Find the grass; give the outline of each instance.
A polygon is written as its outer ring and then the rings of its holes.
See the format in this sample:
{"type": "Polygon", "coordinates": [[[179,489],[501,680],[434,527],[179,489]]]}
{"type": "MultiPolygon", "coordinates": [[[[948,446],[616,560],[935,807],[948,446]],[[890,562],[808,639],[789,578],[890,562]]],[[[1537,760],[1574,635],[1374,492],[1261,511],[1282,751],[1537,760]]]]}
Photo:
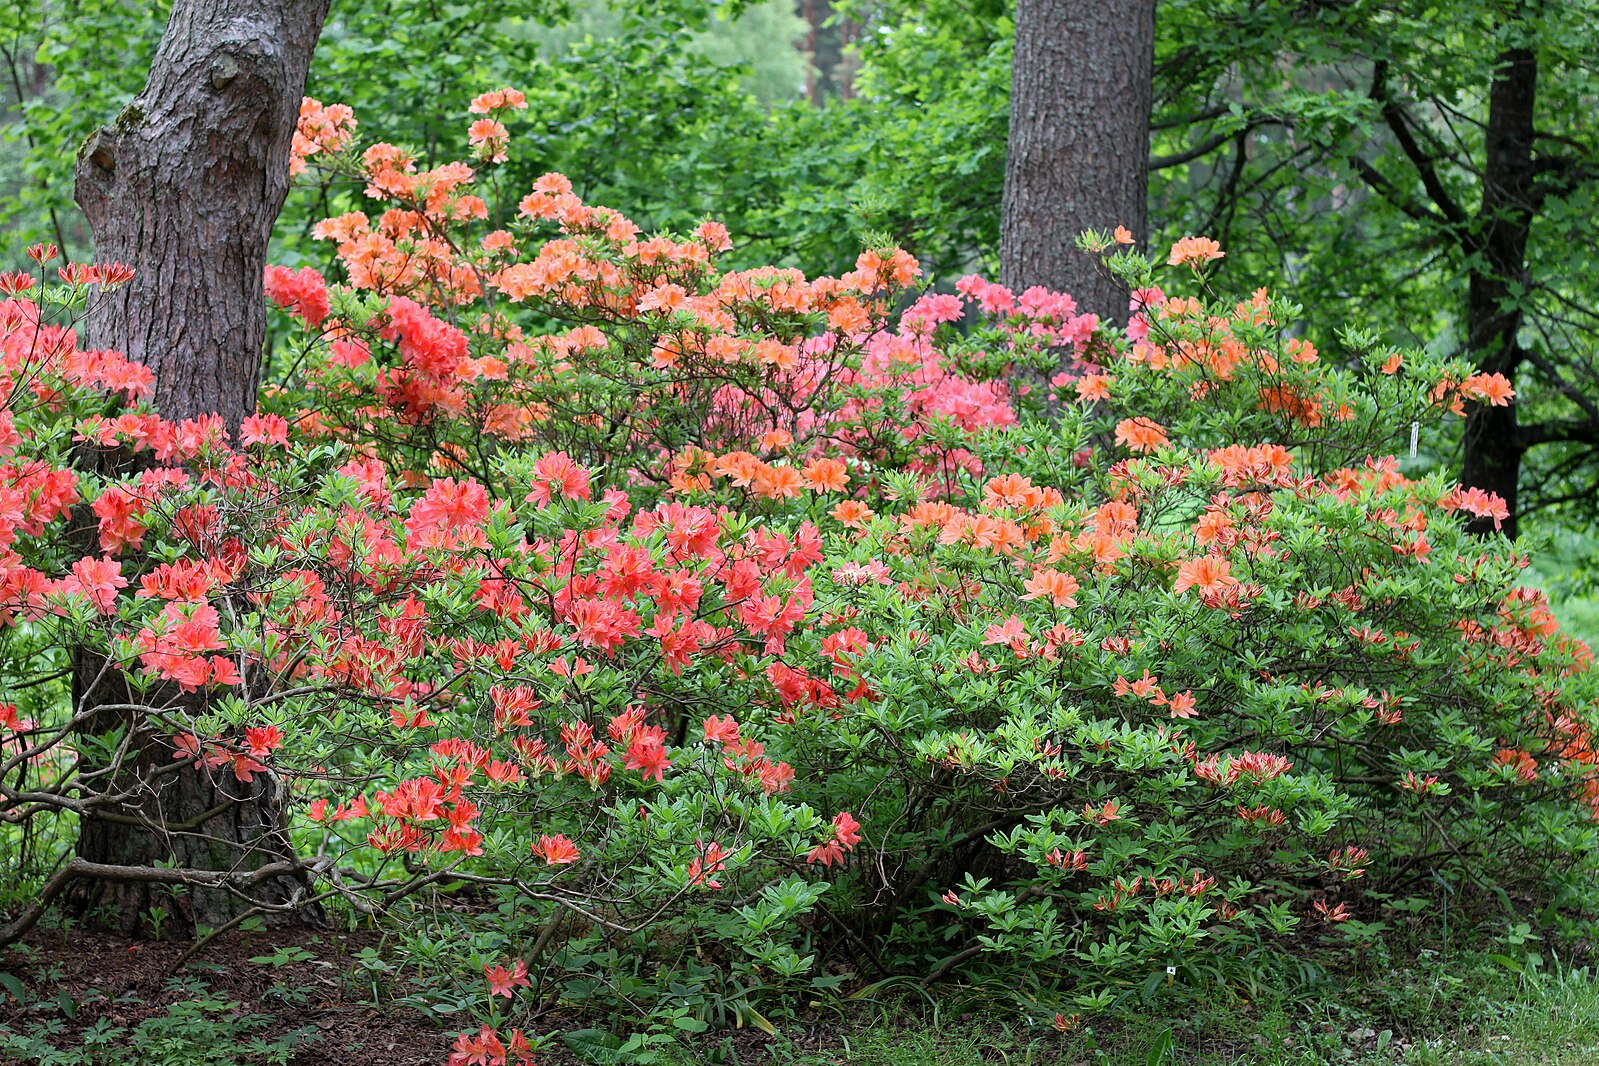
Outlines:
{"type": "MultiPolygon", "coordinates": [[[[1527,983],[1516,1000],[1504,1004],[1503,1012],[1489,1022],[1485,1035],[1471,1047],[1443,1048],[1436,1058],[1420,1057],[1413,1060],[1417,1066],[1501,1066],[1587,1066],[1599,1062],[1599,979],[1585,969],[1574,973],[1543,977],[1527,983]]],[[[1424,1056],[1433,1054],[1432,1049],[1424,1049],[1424,1056]]]]}
{"type": "MultiPolygon", "coordinates": [[[[1227,1012],[1202,1007],[1181,1019],[1143,1015],[1066,1034],[1019,1027],[1013,1019],[976,1017],[945,1024],[890,1016],[881,1025],[836,1032],[828,1049],[814,1052],[779,1042],[762,1060],[783,1066],[974,1066],[980,1064],[1103,1066],[1592,1066],[1599,1063],[1599,977],[1583,969],[1507,982],[1477,975],[1493,986],[1490,995],[1467,980],[1456,983],[1461,998],[1472,1000],[1470,1012],[1458,1013],[1461,1003],[1435,1003],[1432,1025],[1403,1036],[1373,1020],[1388,1006],[1329,997],[1293,1007],[1240,1008],[1227,1012]]],[[[708,1052],[704,1046],[669,1060],[672,1066],[713,1063],[741,1066],[742,1060],[732,1051],[708,1052]]],[[[1374,984],[1365,991],[1379,995],[1398,992],[1401,1001],[1417,990],[1374,984]]],[[[1387,981],[1404,981],[1420,974],[1388,974],[1387,981]]]]}

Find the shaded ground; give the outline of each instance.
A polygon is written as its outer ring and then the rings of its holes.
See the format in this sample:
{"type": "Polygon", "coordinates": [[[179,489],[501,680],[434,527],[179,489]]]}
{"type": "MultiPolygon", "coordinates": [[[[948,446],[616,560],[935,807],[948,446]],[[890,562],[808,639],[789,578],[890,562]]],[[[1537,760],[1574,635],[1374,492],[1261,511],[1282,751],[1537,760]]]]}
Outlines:
{"type": "MultiPolygon", "coordinates": [[[[353,974],[360,951],[383,946],[379,933],[296,930],[232,934],[214,941],[174,974],[174,969],[193,942],[137,940],[96,931],[35,931],[24,943],[0,955],[0,1066],[49,1060],[50,1048],[71,1053],[62,1062],[132,1063],[125,1053],[137,1047],[138,1061],[202,1065],[264,1062],[314,1066],[335,1062],[361,1066],[443,1066],[458,1031],[473,1027],[468,1019],[440,1024],[416,1010],[391,1003],[379,1005],[353,974]],[[154,1060],[150,1048],[170,1045],[173,1058],[154,1060]],[[27,1050],[9,1049],[5,1039],[27,1038],[27,1050]],[[192,1049],[209,1047],[214,1057],[196,1058],[192,1049]],[[4,974],[20,982],[21,998],[4,974]]],[[[748,1028],[709,1039],[715,1061],[750,1064],[772,1061],[770,1036],[748,1028]]],[[[823,1027],[801,1033],[791,1030],[781,1042],[785,1053],[810,1052],[830,1061],[838,1040],[823,1027]]],[[[551,1013],[538,1019],[532,1031],[559,1032],[598,1023],[551,1013]]],[[[558,1042],[538,1055],[541,1066],[566,1066],[580,1061],[558,1042]]]]}
{"type": "Polygon", "coordinates": [[[28,991],[22,1004],[13,996],[0,997],[0,1030],[43,1032],[61,1026],[48,1042],[62,1050],[85,1046],[98,1031],[108,1033],[105,1051],[132,1046],[141,1024],[150,1035],[187,1028],[204,1036],[200,1026],[178,1024],[192,1013],[222,1035],[302,1048],[289,1062],[301,1066],[337,1061],[374,1066],[438,1066],[445,1060],[452,1038],[418,1012],[350,1000],[350,955],[379,941],[376,934],[278,931],[268,934],[241,933],[213,944],[184,971],[189,979],[179,988],[169,982],[173,965],[192,944],[187,941],[146,941],[89,932],[35,932],[24,947],[0,957],[0,970],[20,979],[28,991]],[[176,1006],[179,1023],[165,1024],[176,1006]],[[108,1035],[111,1028],[125,1030],[121,1037],[108,1035]],[[251,962],[267,956],[274,962],[251,962]]]}

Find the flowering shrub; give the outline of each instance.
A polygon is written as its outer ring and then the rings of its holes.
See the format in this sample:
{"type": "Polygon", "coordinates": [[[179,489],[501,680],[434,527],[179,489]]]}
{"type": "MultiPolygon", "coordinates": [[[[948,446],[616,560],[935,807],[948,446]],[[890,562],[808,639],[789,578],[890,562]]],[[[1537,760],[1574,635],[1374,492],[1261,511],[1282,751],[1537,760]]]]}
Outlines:
{"type": "MultiPolygon", "coordinates": [[[[976,968],[1032,982],[1039,1011],[1099,1009],[1153,973],[1199,981],[1216,950],[1311,952],[1336,925],[1427,879],[1478,885],[1580,914],[1599,804],[1588,649],[1562,636],[1508,543],[1466,535],[1462,519],[1503,516],[1501,500],[1408,470],[1387,451],[1466,403],[1508,403],[1504,380],[1347,334],[1336,366],[1293,330],[1296,309],[1264,293],[1224,300],[1208,282],[1215,242],[1180,241],[1164,266],[1088,235],[1134,295],[1125,327],[1078,314],[1069,296],[962,279],[953,293],[917,290],[919,267],[880,241],[844,277],[807,279],[795,270],[718,271],[725,229],[645,237],[617,211],[582,203],[558,174],[543,177],[508,221],[474,189],[511,146],[498,117],[520,101],[509,89],[474,102],[474,161],[428,168],[394,145],[353,150],[354,115],[307,101],[295,164],[359,181],[382,215],[351,211],[322,224],[347,280],[334,286],[310,268],[268,270],[268,296],[303,327],[258,413],[232,432],[215,417],[172,423],[137,405],[149,377],[113,353],[79,351],[71,324],[122,271],[71,265],[54,286],[26,273],[0,275],[5,401],[0,416],[0,611],[26,647],[90,647],[128,680],[136,713],[96,738],[90,700],[0,708],[0,816],[12,822],[122,808],[127,778],[74,777],[73,752],[161,751],[137,782],[152,792],[179,766],[231,787],[264,776],[281,785],[306,894],[265,911],[335,901],[374,916],[445,888],[482,912],[461,934],[467,969],[437,974],[472,991],[480,1029],[460,1036],[455,1062],[530,1061],[532,986],[696,1026],[785,989],[834,987],[848,957],[888,973],[976,968]],[[137,467],[72,463],[74,449],[135,457],[137,467]],[[92,518],[93,545],[71,536],[72,509],[92,518]]],[[[15,679],[42,672],[38,653],[5,664],[15,679]]]]}

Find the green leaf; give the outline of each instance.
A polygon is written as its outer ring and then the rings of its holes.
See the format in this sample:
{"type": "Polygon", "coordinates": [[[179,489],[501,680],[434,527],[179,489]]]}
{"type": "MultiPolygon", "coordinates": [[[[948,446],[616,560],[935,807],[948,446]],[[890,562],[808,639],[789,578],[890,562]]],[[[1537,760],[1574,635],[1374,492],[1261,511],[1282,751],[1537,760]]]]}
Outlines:
{"type": "Polygon", "coordinates": [[[591,1028],[562,1033],[562,1040],[575,1055],[583,1061],[609,1066],[627,1061],[622,1052],[624,1041],[611,1032],[591,1028]]]}
{"type": "Polygon", "coordinates": [[[1170,1026],[1157,1036],[1150,1048],[1146,1057],[1146,1066],[1165,1066],[1170,1061],[1173,1041],[1173,1031],[1170,1026]]]}

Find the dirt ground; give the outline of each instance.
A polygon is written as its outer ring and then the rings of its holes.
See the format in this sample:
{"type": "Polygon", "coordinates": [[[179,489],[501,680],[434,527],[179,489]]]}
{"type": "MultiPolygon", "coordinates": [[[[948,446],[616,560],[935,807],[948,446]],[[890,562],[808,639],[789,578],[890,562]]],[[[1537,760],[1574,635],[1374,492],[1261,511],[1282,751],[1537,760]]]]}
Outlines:
{"type": "MultiPolygon", "coordinates": [[[[350,980],[352,957],[366,947],[380,947],[378,933],[281,930],[270,933],[238,933],[217,939],[178,972],[204,986],[206,998],[238,1004],[225,1013],[234,1018],[263,1014],[271,1020],[249,1028],[248,1037],[271,1039],[308,1027],[320,1031],[320,1038],[306,1043],[293,1062],[294,1066],[320,1066],[332,1062],[377,1066],[444,1066],[459,1026],[445,1028],[420,1012],[392,1004],[377,1005],[350,980]],[[309,956],[275,964],[250,960],[265,956],[299,955],[297,947],[309,956]]],[[[38,1032],[44,1019],[56,1019],[64,1027],[49,1041],[63,1051],[81,1046],[83,1033],[102,1022],[131,1031],[145,1020],[167,1015],[171,1007],[195,995],[169,986],[172,967],[192,944],[185,940],[152,941],[78,930],[67,933],[37,930],[25,940],[25,950],[0,953],[0,971],[22,980],[28,993],[22,1004],[0,990],[0,1032],[38,1032]],[[63,992],[71,999],[71,1015],[58,1005],[63,992]]],[[[768,1061],[769,1038],[758,1029],[716,1035],[716,1045],[730,1039],[739,1064],[768,1061]]],[[[537,1019],[530,1028],[533,1032],[559,1032],[598,1022],[554,1014],[537,1019]]],[[[560,1066],[578,1062],[558,1040],[538,1055],[541,1065],[560,1066]]],[[[824,1031],[818,1030],[786,1044],[820,1050],[829,1043],[824,1031]]]]}
{"type": "MultiPolygon", "coordinates": [[[[270,935],[242,933],[216,941],[182,971],[200,980],[214,998],[239,1002],[235,1015],[270,1014],[274,1021],[250,1034],[270,1038],[308,1025],[324,1032],[295,1062],[297,1066],[341,1060],[379,1066],[442,1066],[454,1037],[417,1012],[348,1001],[341,975],[350,969],[349,956],[379,939],[374,935],[279,930],[270,935]],[[313,957],[279,966],[248,961],[284,947],[301,947],[313,957]],[[283,989],[307,990],[303,1005],[285,1004],[278,996],[283,989]]],[[[187,941],[151,941],[80,931],[35,933],[26,939],[29,954],[7,953],[0,965],[28,985],[28,1003],[20,1005],[8,997],[0,1006],[0,1024],[22,1032],[35,1015],[51,1010],[51,1003],[64,991],[77,1007],[56,1045],[70,1048],[72,1038],[101,1019],[130,1030],[146,1019],[165,1015],[171,1005],[190,997],[167,986],[173,965],[192,944],[187,941]]]]}

